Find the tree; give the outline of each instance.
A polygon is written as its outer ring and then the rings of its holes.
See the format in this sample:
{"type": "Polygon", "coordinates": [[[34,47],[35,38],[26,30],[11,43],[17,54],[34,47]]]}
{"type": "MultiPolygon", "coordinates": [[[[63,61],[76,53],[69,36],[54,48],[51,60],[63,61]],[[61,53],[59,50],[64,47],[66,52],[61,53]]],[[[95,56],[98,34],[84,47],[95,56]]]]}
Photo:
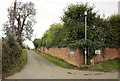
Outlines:
{"type": "Polygon", "coordinates": [[[15,28],[15,35],[16,33],[15,37],[16,35],[15,39],[22,45],[22,41],[26,40],[24,39],[29,39],[30,40],[32,36],[33,30],[32,28],[35,23],[35,19],[36,11],[34,7],[36,6],[31,2],[26,3],[18,2],[16,4],[16,9],[15,7],[16,11],[15,9],[16,12],[14,12],[14,7],[12,4],[8,9],[8,18],[9,20],[4,24],[4,28],[7,27],[11,28],[11,30],[14,28],[15,28]],[[14,17],[12,16],[15,16],[15,27],[11,27],[13,26],[13,24],[14,18],[13,20],[14,17]]]}
{"type": "Polygon", "coordinates": [[[78,4],[71,4],[64,10],[64,14],[61,19],[62,19],[63,22],[63,26],[66,31],[67,29],[68,34],[67,45],[68,46],[72,48],[80,48],[84,54],[85,48],[87,48],[87,52],[88,58],[91,58],[94,53],[95,50],[101,48],[104,42],[100,41],[102,40],[104,36],[104,32],[102,32],[104,24],[104,21],[101,17],[100,19],[100,15],[96,14],[98,13],[93,11],[94,10],[94,6],[89,6],[87,2],[86,4],[80,3],[81,4],[77,3],[78,4]],[[85,16],[87,16],[87,40],[85,40],[85,16]],[[84,14],[86,10],[87,14],[87,15],[84,14]]]}
{"type": "Polygon", "coordinates": [[[35,39],[33,42],[33,43],[35,47],[36,50],[40,45],[41,43],[41,39],[35,39]]]}
{"type": "Polygon", "coordinates": [[[55,46],[57,46],[61,40],[61,37],[63,36],[59,35],[61,32],[63,27],[62,24],[58,23],[56,23],[51,25],[50,24],[50,29],[46,31],[43,37],[42,36],[42,40],[44,44],[47,48],[55,46]]]}
{"type": "Polygon", "coordinates": [[[64,15],[62,17],[63,25],[57,24],[52,24],[49,30],[47,30],[42,38],[43,44],[42,42],[43,46],[50,47],[56,46],[59,47],[63,47],[70,46],[69,44],[73,45],[78,47],[78,44],[82,45],[84,45],[79,43],[81,42],[82,44],[85,34],[84,36],[85,28],[84,30],[85,26],[84,28],[85,21],[85,17],[84,13],[86,10],[88,14],[87,16],[88,28],[87,26],[88,31],[87,32],[89,36],[86,38],[89,39],[91,41],[97,42],[95,41],[101,41],[103,36],[102,35],[104,34],[100,32],[103,30],[102,27],[104,25],[103,23],[103,19],[101,19],[99,15],[98,16],[96,12],[93,12],[94,7],[89,7],[87,3],[85,4],[81,4],[83,3],[79,4],[78,3],[74,5],[73,4],[69,5],[65,11],[64,10],[64,15]]]}
{"type": "Polygon", "coordinates": [[[65,29],[67,30],[69,35],[69,39],[70,41],[79,40],[85,38],[84,35],[85,37],[84,33],[85,35],[84,31],[85,33],[85,25],[84,27],[85,21],[85,16],[84,14],[86,10],[87,12],[87,23],[88,33],[87,31],[88,35],[88,38],[94,41],[95,40],[99,38],[98,36],[99,31],[96,30],[100,29],[102,20],[98,14],[97,16],[97,12],[93,12],[94,6],[90,7],[90,5],[89,7],[87,3],[85,4],[80,3],[80,4],[78,3],[76,4],[75,5],[73,4],[69,5],[64,11],[64,14],[61,19],[62,19],[62,20],[64,24],[63,23],[64,29],[65,29]]]}
{"type": "Polygon", "coordinates": [[[7,28],[6,31],[6,37],[2,37],[2,76],[3,78],[7,76],[11,71],[10,71],[7,69],[14,68],[16,64],[21,62],[23,60],[20,59],[22,54],[22,49],[19,43],[15,41],[14,36],[13,38],[13,34],[11,34],[11,32],[10,28],[7,28]]]}
{"type": "Polygon", "coordinates": [[[106,22],[107,22],[107,25],[105,29],[106,34],[105,39],[106,37],[105,42],[107,45],[107,46],[112,47],[120,47],[120,45],[118,41],[120,41],[120,15],[113,15],[109,17],[106,22]]]}

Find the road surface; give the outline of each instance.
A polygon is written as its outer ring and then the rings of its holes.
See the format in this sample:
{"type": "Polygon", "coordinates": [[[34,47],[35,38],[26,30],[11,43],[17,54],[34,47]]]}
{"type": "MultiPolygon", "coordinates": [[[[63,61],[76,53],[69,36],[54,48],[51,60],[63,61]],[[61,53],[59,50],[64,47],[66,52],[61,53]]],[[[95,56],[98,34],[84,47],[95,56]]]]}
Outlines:
{"type": "Polygon", "coordinates": [[[118,73],[117,71],[109,72],[103,72],[87,71],[83,71],[77,70],[67,69],[59,67],[48,61],[39,55],[34,52],[35,51],[30,50],[29,52],[28,50],[28,61],[26,65],[24,67],[19,73],[15,73],[15,74],[8,77],[6,78],[9,79],[118,79],[118,73]]]}

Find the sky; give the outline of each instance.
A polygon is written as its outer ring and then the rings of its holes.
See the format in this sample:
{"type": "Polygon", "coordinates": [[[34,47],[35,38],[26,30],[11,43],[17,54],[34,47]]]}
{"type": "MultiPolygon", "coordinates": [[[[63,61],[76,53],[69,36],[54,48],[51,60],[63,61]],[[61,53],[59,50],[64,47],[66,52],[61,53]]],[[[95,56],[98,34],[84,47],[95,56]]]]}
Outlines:
{"type": "MultiPolygon", "coordinates": [[[[42,37],[45,31],[49,29],[50,25],[54,23],[60,23],[62,22],[60,18],[62,17],[64,11],[62,10],[64,9],[68,6],[66,5],[72,4],[70,3],[75,4],[80,2],[84,3],[88,2],[91,6],[93,3],[96,7],[95,6],[95,11],[98,11],[99,10],[98,14],[100,14],[102,18],[104,13],[105,14],[105,18],[107,18],[107,17],[112,15],[118,13],[118,1],[120,1],[120,0],[16,0],[19,2],[24,2],[24,3],[32,1],[35,5],[35,7],[37,11],[37,13],[36,18],[35,16],[37,22],[34,26],[33,28],[34,30],[33,34],[32,41],[36,38],[38,38],[42,37]]],[[[7,8],[11,6],[10,5],[15,1],[13,0],[1,0],[0,3],[0,7],[1,5],[0,10],[0,37],[2,37],[2,31],[1,31],[3,26],[3,22],[4,23],[8,20],[7,17],[7,8]]],[[[27,40],[24,43],[30,47],[31,48],[33,48],[34,47],[32,42],[27,40]]]]}

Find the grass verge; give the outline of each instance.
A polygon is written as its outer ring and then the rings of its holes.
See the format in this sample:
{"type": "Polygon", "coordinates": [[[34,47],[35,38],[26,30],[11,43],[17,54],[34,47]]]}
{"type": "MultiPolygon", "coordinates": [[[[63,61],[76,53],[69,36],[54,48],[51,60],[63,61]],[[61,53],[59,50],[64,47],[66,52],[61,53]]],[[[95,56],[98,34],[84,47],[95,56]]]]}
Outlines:
{"type": "Polygon", "coordinates": [[[13,65],[8,69],[6,73],[3,73],[2,77],[3,79],[8,76],[20,71],[27,62],[27,49],[23,49],[22,51],[22,55],[21,55],[20,59],[17,64],[13,65]]]}
{"type": "Polygon", "coordinates": [[[107,71],[116,70],[120,69],[120,59],[114,59],[112,60],[108,60],[97,64],[93,66],[89,66],[88,69],[94,71],[107,71]]]}
{"type": "Polygon", "coordinates": [[[43,57],[49,61],[53,63],[58,66],[65,68],[74,69],[79,69],[77,67],[72,65],[72,64],[67,63],[63,60],[52,56],[41,52],[39,51],[34,49],[35,52],[43,57]]]}
{"type": "Polygon", "coordinates": [[[22,55],[21,58],[21,66],[25,65],[27,62],[27,49],[23,49],[22,55]]]}

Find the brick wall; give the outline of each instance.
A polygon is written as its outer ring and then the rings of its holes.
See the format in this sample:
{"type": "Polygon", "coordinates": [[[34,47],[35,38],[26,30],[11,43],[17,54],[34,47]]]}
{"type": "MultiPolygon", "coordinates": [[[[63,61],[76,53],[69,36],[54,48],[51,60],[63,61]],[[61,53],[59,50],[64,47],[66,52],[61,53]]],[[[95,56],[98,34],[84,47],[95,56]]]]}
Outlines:
{"type": "Polygon", "coordinates": [[[56,57],[60,58],[69,63],[76,66],[81,67],[81,65],[85,62],[83,61],[84,59],[84,55],[80,53],[80,50],[78,49],[62,48],[48,48],[50,49],[44,48],[45,49],[41,48],[41,51],[51,55],[55,57],[56,57]],[[74,52],[74,54],[70,54],[70,52],[74,52]]]}
{"type": "MultiPolygon", "coordinates": [[[[98,55],[93,56],[93,58],[95,61],[96,62],[100,62],[106,60],[117,58],[119,58],[119,56],[118,56],[120,52],[120,47],[119,49],[111,48],[106,48],[105,50],[105,54],[104,58],[102,53],[98,55]]],[[[102,51],[102,50],[101,49],[101,51],[102,51]]]]}
{"type": "MultiPolygon", "coordinates": [[[[81,67],[84,63],[84,54],[81,54],[83,53],[79,50],[81,49],[77,49],[63,48],[51,48],[47,49],[47,48],[42,49],[44,48],[39,49],[43,52],[44,52],[58,58],[62,59],[67,62],[76,66],[81,67]],[[71,52],[74,52],[74,54],[71,54],[71,52]]],[[[101,54],[93,56],[93,58],[95,61],[96,62],[100,62],[106,60],[117,58],[118,58],[118,54],[120,53],[120,49],[110,48],[106,48],[105,51],[105,56],[104,58],[102,54],[101,54]]]]}

